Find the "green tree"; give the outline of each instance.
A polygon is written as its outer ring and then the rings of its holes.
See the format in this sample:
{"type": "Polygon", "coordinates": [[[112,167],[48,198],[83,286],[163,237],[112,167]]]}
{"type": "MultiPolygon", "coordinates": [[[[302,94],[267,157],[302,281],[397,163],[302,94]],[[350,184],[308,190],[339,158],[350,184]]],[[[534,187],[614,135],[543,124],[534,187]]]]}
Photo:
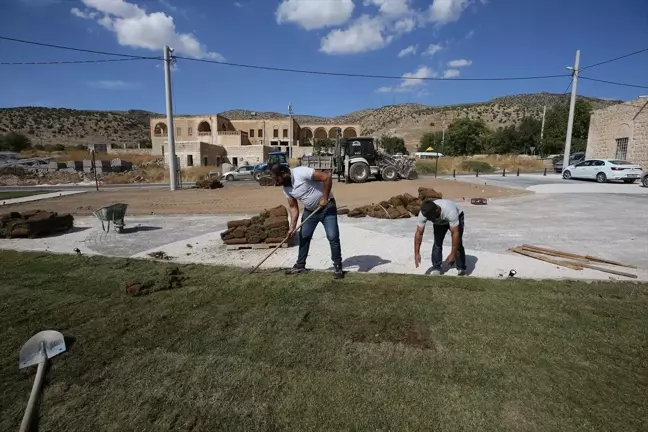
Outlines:
{"type": "Polygon", "coordinates": [[[313,151],[316,153],[320,153],[323,151],[327,151],[330,149],[335,147],[335,142],[331,139],[326,138],[324,139],[316,139],[313,145],[313,151]]]}
{"type": "Polygon", "coordinates": [[[425,152],[428,148],[432,148],[434,152],[441,151],[441,147],[443,139],[443,132],[430,132],[426,133],[421,137],[419,145],[417,150],[420,152],[425,152]]]}
{"type": "Polygon", "coordinates": [[[25,135],[20,133],[14,132],[10,132],[0,136],[0,149],[6,151],[19,152],[27,149],[31,147],[31,143],[29,138],[25,135]]]}
{"type": "Polygon", "coordinates": [[[474,120],[462,118],[454,121],[448,128],[446,134],[446,141],[444,147],[445,153],[449,155],[470,155],[481,152],[481,146],[485,137],[488,133],[488,129],[482,119],[474,120]]]}
{"type": "Polygon", "coordinates": [[[386,153],[391,154],[395,154],[400,153],[405,154],[409,154],[406,148],[403,138],[383,135],[380,140],[382,147],[386,153]]]}
{"type": "MultiPolygon", "coordinates": [[[[569,111],[569,104],[561,104],[555,106],[547,112],[545,126],[544,140],[541,151],[542,154],[546,154],[559,153],[563,151],[566,138],[566,134],[569,111]]],[[[590,119],[592,108],[590,103],[582,100],[577,100],[575,105],[571,151],[573,152],[586,150],[590,119]]]]}
{"type": "Polygon", "coordinates": [[[534,152],[539,153],[541,126],[541,121],[531,117],[524,117],[517,128],[518,135],[516,148],[512,149],[512,152],[521,154],[525,154],[530,151],[530,147],[535,147],[534,152]]]}
{"type": "Polygon", "coordinates": [[[147,139],[141,139],[138,143],[140,148],[143,149],[148,149],[152,148],[152,142],[150,138],[145,138],[147,139]]]}

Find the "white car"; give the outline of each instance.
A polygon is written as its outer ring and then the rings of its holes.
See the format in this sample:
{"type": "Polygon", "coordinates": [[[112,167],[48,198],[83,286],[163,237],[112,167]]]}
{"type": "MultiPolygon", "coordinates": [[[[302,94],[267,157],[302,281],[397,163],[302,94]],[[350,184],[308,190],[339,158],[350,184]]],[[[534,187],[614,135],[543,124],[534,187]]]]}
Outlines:
{"type": "Polygon", "coordinates": [[[223,173],[222,177],[227,181],[231,181],[247,179],[252,179],[254,172],[254,166],[242,166],[231,171],[223,173]]]}
{"type": "Polygon", "coordinates": [[[633,183],[641,178],[642,174],[642,167],[627,161],[612,159],[590,159],[579,163],[568,166],[563,172],[563,179],[594,179],[601,184],[611,180],[621,180],[625,183],[633,183]]]}

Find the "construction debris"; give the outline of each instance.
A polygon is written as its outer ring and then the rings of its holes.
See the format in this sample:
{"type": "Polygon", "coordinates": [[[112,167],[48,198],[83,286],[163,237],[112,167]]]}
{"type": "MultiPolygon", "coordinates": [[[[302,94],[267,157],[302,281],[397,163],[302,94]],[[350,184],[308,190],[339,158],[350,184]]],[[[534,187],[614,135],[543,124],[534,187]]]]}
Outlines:
{"type": "Polygon", "coordinates": [[[287,235],[289,228],[288,213],[285,206],[280,206],[267,210],[249,219],[228,221],[227,230],[221,233],[221,238],[226,245],[267,244],[274,244],[281,243],[287,235]]]}
{"type": "Polygon", "coordinates": [[[135,296],[147,295],[159,291],[163,291],[177,288],[181,288],[185,278],[181,270],[177,267],[170,268],[166,268],[162,271],[148,276],[143,282],[131,282],[126,284],[125,290],[128,295],[135,296]]]}
{"type": "Polygon", "coordinates": [[[470,201],[471,204],[476,205],[487,205],[487,199],[485,198],[472,198],[470,201]]]}
{"type": "Polygon", "coordinates": [[[393,197],[388,200],[375,204],[368,205],[356,208],[348,212],[347,215],[352,218],[359,218],[367,216],[382,219],[396,219],[409,218],[419,214],[422,201],[429,199],[433,200],[437,199],[441,199],[443,195],[432,188],[419,187],[418,192],[418,198],[407,193],[393,197]]]}
{"type": "Polygon", "coordinates": [[[612,274],[637,279],[637,275],[592,265],[591,262],[630,268],[636,268],[636,266],[626,264],[601,258],[597,258],[589,255],[581,255],[528,245],[522,245],[522,246],[511,248],[510,251],[532,258],[559,266],[565,267],[574,270],[582,270],[586,268],[612,274]],[[564,261],[549,257],[554,257],[575,260],[573,261],[564,261]]]}
{"type": "Polygon", "coordinates": [[[217,179],[204,179],[206,180],[201,180],[196,182],[196,186],[194,187],[201,189],[215,189],[222,188],[225,186],[217,179]]]}
{"type": "Polygon", "coordinates": [[[34,210],[22,213],[14,212],[0,214],[0,237],[7,238],[23,237],[34,238],[39,236],[56,234],[70,230],[73,226],[73,216],[69,214],[61,214],[40,210],[34,210]]]}
{"type": "Polygon", "coordinates": [[[149,253],[148,256],[152,257],[152,258],[160,260],[171,260],[174,258],[161,251],[157,251],[155,252],[149,253]]]}

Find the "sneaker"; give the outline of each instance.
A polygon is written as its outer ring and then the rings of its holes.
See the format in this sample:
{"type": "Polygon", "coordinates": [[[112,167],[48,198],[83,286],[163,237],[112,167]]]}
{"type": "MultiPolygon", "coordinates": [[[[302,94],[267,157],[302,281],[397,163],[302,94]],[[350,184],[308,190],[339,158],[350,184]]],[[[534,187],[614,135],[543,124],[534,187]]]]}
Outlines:
{"type": "Polygon", "coordinates": [[[457,275],[460,276],[466,276],[467,274],[466,270],[459,270],[457,275]]]}
{"type": "Polygon", "coordinates": [[[287,270],[286,270],[285,274],[287,275],[291,275],[304,273],[308,271],[307,270],[305,267],[298,266],[296,265],[291,268],[287,270]]]}
{"type": "Polygon", "coordinates": [[[336,279],[340,279],[344,278],[344,273],[343,269],[341,265],[335,265],[334,267],[333,278],[336,279]]]}
{"type": "Polygon", "coordinates": [[[429,275],[432,276],[439,276],[441,275],[441,271],[437,269],[434,269],[430,271],[429,275]]]}

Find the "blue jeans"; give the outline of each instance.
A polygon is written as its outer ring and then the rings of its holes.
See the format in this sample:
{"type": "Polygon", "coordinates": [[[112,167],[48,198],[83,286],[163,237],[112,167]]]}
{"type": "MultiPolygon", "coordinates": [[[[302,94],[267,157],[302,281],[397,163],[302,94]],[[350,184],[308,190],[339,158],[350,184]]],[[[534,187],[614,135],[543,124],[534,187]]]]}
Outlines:
{"type": "MultiPolygon", "coordinates": [[[[301,227],[299,235],[299,248],[298,257],[296,265],[298,267],[305,268],[308,254],[312,237],[316,228],[319,223],[323,224],[331,250],[331,257],[333,264],[341,266],[342,262],[341,251],[336,201],[332,198],[327,205],[314,215],[301,227]]],[[[311,215],[312,211],[305,208],[302,215],[302,222],[311,215]]]]}
{"type": "MultiPolygon", "coordinates": [[[[449,224],[439,225],[433,225],[434,241],[432,252],[432,264],[434,270],[441,270],[443,259],[442,249],[445,236],[449,228],[449,224]]],[[[463,244],[464,222],[464,215],[463,212],[459,215],[459,244],[458,251],[455,263],[457,270],[466,270],[466,259],[465,250],[463,244]]]]}

